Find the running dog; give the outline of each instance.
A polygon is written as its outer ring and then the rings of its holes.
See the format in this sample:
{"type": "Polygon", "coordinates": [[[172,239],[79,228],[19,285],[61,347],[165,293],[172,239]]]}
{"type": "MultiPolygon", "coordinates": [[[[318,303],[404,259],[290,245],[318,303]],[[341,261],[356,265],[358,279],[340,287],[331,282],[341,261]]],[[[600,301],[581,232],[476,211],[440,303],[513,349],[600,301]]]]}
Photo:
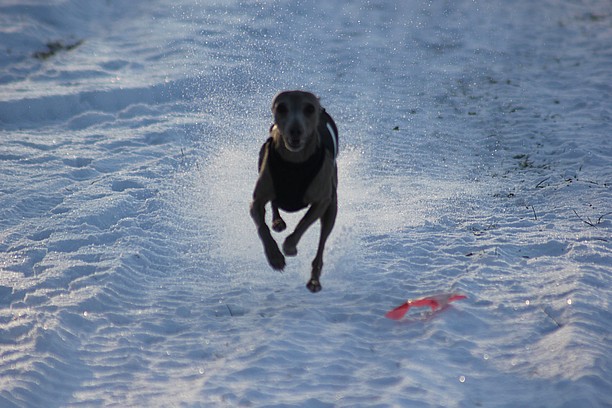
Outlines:
{"type": "Polygon", "coordinates": [[[269,264],[276,270],[283,270],[286,264],[285,256],[297,256],[297,246],[304,233],[317,220],[321,221],[320,237],[317,252],[312,264],[311,277],[306,286],[313,294],[323,289],[319,281],[323,264],[323,254],[326,241],[333,228],[337,213],[337,173],[336,158],[338,151],[338,135],[337,128],[332,118],[321,106],[317,97],[311,93],[302,91],[285,91],[276,95],[272,103],[274,122],[270,129],[270,137],[263,145],[260,151],[258,164],[259,176],[254,189],[250,212],[258,231],[269,264]],[[286,225],[278,210],[293,212],[309,207],[295,229],[284,241],[281,252],[265,221],[265,205],[271,201],[272,213],[272,229],[277,232],[285,230],[286,225]]]}

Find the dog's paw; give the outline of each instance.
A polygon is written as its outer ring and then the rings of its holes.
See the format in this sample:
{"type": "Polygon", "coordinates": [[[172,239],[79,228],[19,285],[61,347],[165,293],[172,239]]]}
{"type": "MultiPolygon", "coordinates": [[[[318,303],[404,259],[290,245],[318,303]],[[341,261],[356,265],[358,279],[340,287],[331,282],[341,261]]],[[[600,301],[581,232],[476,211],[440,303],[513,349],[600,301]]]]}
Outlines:
{"type": "Polygon", "coordinates": [[[273,269],[278,270],[283,270],[286,264],[285,258],[278,248],[278,247],[266,250],[266,255],[269,263],[273,269]]]}
{"type": "Polygon", "coordinates": [[[307,283],[306,287],[313,293],[316,293],[322,290],[322,287],[320,283],[317,279],[312,279],[307,283]]]}
{"type": "Polygon", "coordinates": [[[286,223],[280,218],[273,220],[272,225],[272,229],[276,232],[281,232],[285,230],[286,228],[286,223]]]}
{"type": "Polygon", "coordinates": [[[296,256],[298,252],[297,247],[291,238],[291,236],[290,236],[284,241],[283,246],[283,251],[286,256],[296,256]]]}
{"type": "Polygon", "coordinates": [[[272,267],[273,269],[281,271],[283,270],[286,264],[285,259],[285,257],[281,254],[280,256],[271,258],[268,258],[269,263],[272,267]]]}

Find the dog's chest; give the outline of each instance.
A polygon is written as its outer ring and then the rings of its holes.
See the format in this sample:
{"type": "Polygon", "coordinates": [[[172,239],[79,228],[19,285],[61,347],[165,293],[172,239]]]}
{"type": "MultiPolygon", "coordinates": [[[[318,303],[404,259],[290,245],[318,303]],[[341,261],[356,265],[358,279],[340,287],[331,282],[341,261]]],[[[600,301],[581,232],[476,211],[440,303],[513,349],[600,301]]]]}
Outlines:
{"type": "Polygon", "coordinates": [[[271,139],[267,142],[268,154],[268,164],[270,173],[272,177],[276,197],[275,202],[280,208],[286,211],[297,211],[305,208],[308,204],[304,203],[304,196],[307,190],[322,167],[325,155],[324,149],[320,148],[305,162],[297,163],[290,162],[283,160],[273,147],[271,139]]]}

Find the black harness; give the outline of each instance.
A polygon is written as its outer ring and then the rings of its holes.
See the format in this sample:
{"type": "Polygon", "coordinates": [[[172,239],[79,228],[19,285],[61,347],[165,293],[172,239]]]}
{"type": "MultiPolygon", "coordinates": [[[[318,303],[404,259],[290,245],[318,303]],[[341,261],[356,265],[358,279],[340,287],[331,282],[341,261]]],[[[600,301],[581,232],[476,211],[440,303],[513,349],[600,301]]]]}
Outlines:
{"type": "Polygon", "coordinates": [[[320,140],[317,148],[313,155],[304,162],[296,163],[285,161],[273,147],[272,136],[263,144],[260,156],[259,168],[261,168],[264,151],[267,151],[267,162],[273,181],[276,197],[273,201],[280,209],[290,212],[294,212],[305,208],[308,204],[304,203],[304,194],[322,167],[326,151],[330,152],[335,161],[338,153],[338,130],[331,116],[323,109],[321,113],[320,122],[317,129],[320,140]]]}

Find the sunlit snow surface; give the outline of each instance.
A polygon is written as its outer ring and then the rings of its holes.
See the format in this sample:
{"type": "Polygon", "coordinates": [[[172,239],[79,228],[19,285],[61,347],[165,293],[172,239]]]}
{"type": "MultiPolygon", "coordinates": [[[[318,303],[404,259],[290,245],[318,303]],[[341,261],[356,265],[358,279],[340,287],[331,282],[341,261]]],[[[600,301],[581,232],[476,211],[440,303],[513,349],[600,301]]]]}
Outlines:
{"type": "Polygon", "coordinates": [[[153,407],[267,406],[286,407],[602,407],[612,405],[611,277],[612,265],[612,10],[609,1],[290,1],[13,1],[0,2],[0,407],[108,406],[153,407]],[[306,89],[317,93],[340,127],[339,216],[327,246],[321,293],[313,295],[305,289],[319,228],[309,230],[282,275],[269,268],[248,211],[259,147],[268,135],[270,98],[280,89],[306,89]],[[452,291],[469,296],[438,312],[412,311],[400,322],[384,319],[384,312],[411,298],[452,291]]]}

